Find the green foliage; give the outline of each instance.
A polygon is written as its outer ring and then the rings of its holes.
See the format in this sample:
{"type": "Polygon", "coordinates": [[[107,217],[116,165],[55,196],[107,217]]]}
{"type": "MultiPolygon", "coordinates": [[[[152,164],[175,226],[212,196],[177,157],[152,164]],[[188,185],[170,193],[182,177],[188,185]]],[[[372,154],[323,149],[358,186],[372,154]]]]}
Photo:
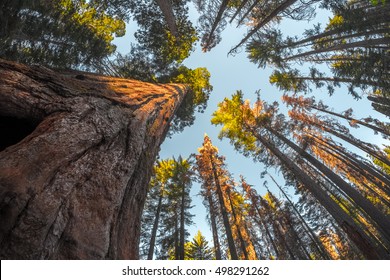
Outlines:
{"type": "Polygon", "coordinates": [[[211,248],[209,248],[208,242],[206,239],[198,229],[197,233],[194,237],[192,241],[187,243],[186,260],[212,260],[213,258],[213,253],[211,248]]]}
{"type": "Polygon", "coordinates": [[[225,98],[223,102],[219,103],[217,111],[214,112],[212,116],[211,123],[215,125],[223,125],[219,134],[219,138],[221,139],[225,137],[229,138],[231,142],[237,150],[242,150],[246,154],[249,152],[255,152],[257,149],[256,143],[256,139],[248,130],[244,128],[247,119],[254,120],[254,116],[251,111],[244,108],[243,104],[244,104],[242,93],[239,91],[233,95],[231,99],[225,98]]]}
{"type": "Polygon", "coordinates": [[[180,67],[172,71],[170,75],[161,77],[158,81],[164,82],[181,83],[187,85],[189,90],[177,111],[171,125],[169,133],[171,135],[174,133],[181,132],[186,127],[192,125],[195,120],[195,111],[202,112],[206,109],[208,100],[212,90],[212,87],[210,83],[210,72],[205,68],[190,69],[184,66],[180,66],[180,67]]]}
{"type": "Polygon", "coordinates": [[[133,2],[130,6],[133,18],[138,24],[138,29],[135,34],[136,39],[143,50],[147,51],[157,71],[164,71],[170,67],[173,63],[181,63],[188,57],[193,50],[194,43],[198,40],[196,31],[192,24],[188,19],[188,9],[186,6],[187,1],[172,1],[172,6],[178,31],[178,35],[174,36],[169,29],[161,10],[155,1],[138,0],[133,2]]]}
{"type": "MultiPolygon", "coordinates": [[[[390,166],[379,160],[380,159],[374,158],[372,156],[373,163],[377,166],[385,173],[390,176],[390,166]]],[[[389,159],[390,157],[390,146],[386,146],[383,150],[386,154],[389,159]]]]}
{"type": "Polygon", "coordinates": [[[0,56],[26,63],[36,63],[63,68],[87,68],[98,64],[101,60],[114,52],[116,47],[111,43],[115,36],[123,36],[125,32],[125,24],[123,20],[109,15],[102,10],[98,10],[95,5],[84,0],[65,0],[53,1],[38,0],[34,1],[15,1],[15,5],[6,8],[7,12],[2,20],[0,56]]]}

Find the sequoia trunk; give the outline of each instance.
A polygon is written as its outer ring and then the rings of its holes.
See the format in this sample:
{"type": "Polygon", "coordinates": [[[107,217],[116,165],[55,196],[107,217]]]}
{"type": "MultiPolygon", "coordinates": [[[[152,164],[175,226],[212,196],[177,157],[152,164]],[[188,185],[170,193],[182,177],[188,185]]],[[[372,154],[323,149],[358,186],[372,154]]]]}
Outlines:
{"type": "Polygon", "coordinates": [[[137,259],[140,230],[140,219],[153,163],[168,129],[169,123],[186,90],[183,85],[158,85],[85,73],[69,71],[60,72],[37,66],[29,67],[0,59],[0,128],[7,127],[9,131],[1,131],[0,170],[0,259],[137,259]]]}

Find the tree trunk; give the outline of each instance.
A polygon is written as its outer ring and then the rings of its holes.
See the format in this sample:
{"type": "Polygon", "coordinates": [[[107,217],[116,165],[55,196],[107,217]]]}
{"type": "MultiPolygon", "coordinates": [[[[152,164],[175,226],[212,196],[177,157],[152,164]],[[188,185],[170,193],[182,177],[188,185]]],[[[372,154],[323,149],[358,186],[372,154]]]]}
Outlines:
{"type": "Polygon", "coordinates": [[[179,34],[178,33],[178,29],[176,24],[176,20],[174,15],[171,0],[156,0],[157,3],[160,9],[164,16],[164,17],[169,29],[173,36],[177,38],[179,34]]]}
{"type": "Polygon", "coordinates": [[[162,205],[163,193],[163,188],[161,188],[160,193],[160,195],[157,207],[156,214],[152,230],[152,232],[149,247],[148,256],[147,260],[153,260],[154,251],[157,232],[160,216],[161,209],[162,205]]]}
{"type": "Polygon", "coordinates": [[[246,260],[250,259],[248,258],[247,245],[243,237],[240,229],[240,225],[238,221],[236,211],[235,211],[231,196],[231,193],[229,188],[228,187],[226,192],[229,202],[234,223],[236,228],[238,238],[241,246],[240,245],[245,260],[246,260]]]}
{"type": "Polygon", "coordinates": [[[351,121],[366,127],[376,132],[382,133],[383,135],[390,136],[390,131],[386,131],[383,127],[379,127],[360,120],[337,113],[327,109],[312,105],[311,108],[337,117],[342,118],[346,120],[351,121]]]}
{"type": "MultiPolygon", "coordinates": [[[[71,71],[56,72],[40,66],[29,67],[0,59],[0,118],[17,124],[20,119],[29,124],[28,133],[0,152],[0,259],[137,259],[140,230],[140,219],[154,160],[168,129],[169,123],[186,90],[183,85],[156,85],[142,82],[71,71]]],[[[19,122],[19,126],[1,133],[3,139],[12,138],[17,130],[27,128],[19,122]]]]}
{"type": "Polygon", "coordinates": [[[215,183],[220,207],[224,225],[226,233],[227,236],[226,236],[231,257],[232,260],[238,260],[237,250],[236,249],[229,220],[227,212],[221,187],[219,182],[219,178],[212,158],[210,155],[210,160],[214,178],[215,183]]]}
{"type": "Polygon", "coordinates": [[[277,16],[277,15],[285,10],[295,3],[298,0],[286,0],[278,6],[273,10],[263,19],[251,30],[248,33],[235,47],[230,50],[228,54],[234,53],[236,50],[250,38],[261,28],[267,24],[277,16]]]}
{"type": "Polygon", "coordinates": [[[287,194],[283,189],[276,181],[273,177],[272,175],[268,174],[269,176],[284,196],[289,205],[293,210],[297,218],[301,223],[303,227],[303,228],[306,232],[316,248],[316,249],[323,259],[330,259],[325,249],[322,244],[319,240],[317,236],[309,226],[304,219],[296,207],[287,194]]]}
{"type": "Polygon", "coordinates": [[[213,36],[214,33],[217,28],[217,27],[220,22],[230,0],[223,0],[219,8],[218,12],[212,25],[209,33],[206,40],[205,41],[204,45],[202,45],[202,46],[204,50],[208,50],[209,49],[210,41],[212,40],[213,36]]]}
{"type": "Polygon", "coordinates": [[[183,182],[182,191],[181,203],[180,220],[180,231],[179,250],[179,260],[184,260],[185,252],[185,193],[185,185],[183,182]]]}
{"type": "Polygon", "coordinates": [[[370,39],[348,43],[342,44],[338,44],[334,46],[317,49],[315,50],[302,53],[288,57],[284,58],[285,62],[286,61],[292,60],[307,56],[320,54],[321,53],[334,51],[345,50],[353,48],[368,48],[370,47],[375,48],[379,46],[380,45],[386,45],[390,43],[390,40],[387,38],[379,38],[377,39],[370,39]]]}
{"type": "Polygon", "coordinates": [[[215,207],[210,193],[208,193],[207,196],[209,204],[210,210],[210,218],[212,230],[213,240],[215,254],[216,260],[221,260],[221,253],[219,241],[217,228],[215,211],[215,207]]]}

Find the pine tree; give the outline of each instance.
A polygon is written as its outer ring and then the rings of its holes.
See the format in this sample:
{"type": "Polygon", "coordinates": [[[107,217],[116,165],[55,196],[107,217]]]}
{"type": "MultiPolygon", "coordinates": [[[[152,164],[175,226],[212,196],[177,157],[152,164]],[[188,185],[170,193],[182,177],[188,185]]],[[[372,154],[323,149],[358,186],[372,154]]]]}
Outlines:
{"type": "Polygon", "coordinates": [[[213,255],[212,250],[213,249],[209,248],[208,242],[206,239],[198,229],[198,233],[194,236],[193,240],[189,243],[188,250],[186,253],[186,259],[189,260],[211,260],[213,259],[213,255]]]}

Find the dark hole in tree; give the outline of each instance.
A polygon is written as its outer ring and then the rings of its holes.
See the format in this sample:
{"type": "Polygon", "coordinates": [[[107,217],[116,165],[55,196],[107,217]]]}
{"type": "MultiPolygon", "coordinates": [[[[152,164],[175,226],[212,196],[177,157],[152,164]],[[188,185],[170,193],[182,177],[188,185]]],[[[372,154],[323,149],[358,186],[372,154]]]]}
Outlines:
{"type": "Polygon", "coordinates": [[[38,126],[39,122],[32,120],[6,116],[0,116],[0,151],[2,151],[8,147],[17,143],[24,139],[27,136],[34,131],[37,126],[38,126]]]}

